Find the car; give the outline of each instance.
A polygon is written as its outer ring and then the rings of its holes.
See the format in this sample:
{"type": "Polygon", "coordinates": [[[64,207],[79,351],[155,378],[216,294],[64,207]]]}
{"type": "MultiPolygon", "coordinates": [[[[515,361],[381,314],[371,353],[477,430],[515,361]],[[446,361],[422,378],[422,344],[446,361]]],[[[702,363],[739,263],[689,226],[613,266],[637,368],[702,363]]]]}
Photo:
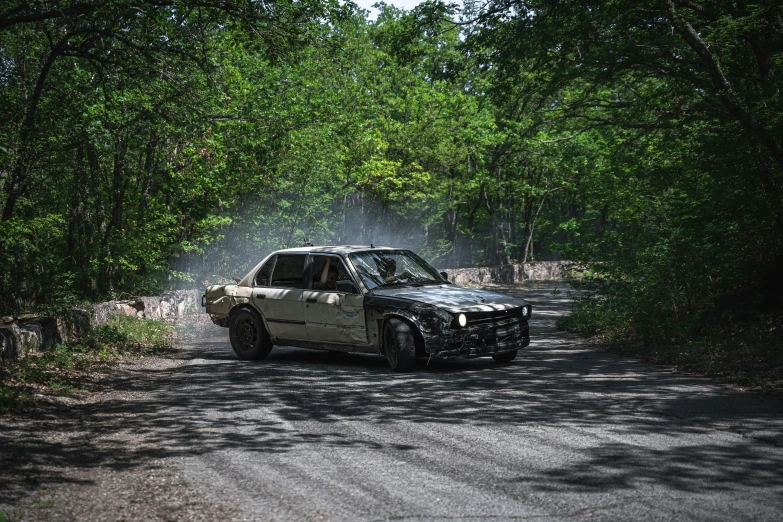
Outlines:
{"type": "Polygon", "coordinates": [[[334,351],[377,354],[385,356],[392,370],[401,372],[414,370],[418,359],[441,360],[490,356],[502,363],[513,361],[520,349],[530,344],[529,321],[533,307],[525,300],[480,289],[464,288],[449,281],[446,273],[438,271],[411,250],[371,246],[312,246],[279,250],[266,257],[236,284],[209,286],[202,297],[202,304],[215,324],[228,328],[232,348],[240,359],[264,359],[275,345],[334,351]]]}

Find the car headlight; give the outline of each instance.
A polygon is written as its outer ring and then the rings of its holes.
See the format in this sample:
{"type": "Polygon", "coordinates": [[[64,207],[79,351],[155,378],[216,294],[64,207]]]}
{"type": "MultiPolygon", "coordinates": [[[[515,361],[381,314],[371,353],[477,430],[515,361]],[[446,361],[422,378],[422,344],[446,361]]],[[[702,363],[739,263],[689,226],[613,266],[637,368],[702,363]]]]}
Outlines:
{"type": "Polygon", "coordinates": [[[530,307],[528,306],[523,306],[522,309],[522,316],[525,318],[529,318],[530,316],[530,307]]]}
{"type": "Polygon", "coordinates": [[[460,327],[465,327],[467,324],[467,316],[463,313],[464,314],[459,314],[457,317],[458,325],[459,323],[460,327]]]}

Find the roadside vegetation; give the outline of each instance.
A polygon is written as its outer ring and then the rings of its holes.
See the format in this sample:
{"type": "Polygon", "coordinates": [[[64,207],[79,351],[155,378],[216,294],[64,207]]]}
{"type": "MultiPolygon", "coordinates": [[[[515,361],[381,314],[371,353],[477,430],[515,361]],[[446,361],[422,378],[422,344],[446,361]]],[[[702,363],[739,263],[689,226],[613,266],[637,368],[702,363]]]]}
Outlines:
{"type": "Polygon", "coordinates": [[[125,316],[113,316],[107,324],[95,327],[82,339],[71,345],[60,344],[43,352],[29,353],[24,357],[0,367],[0,413],[18,412],[33,409],[36,395],[51,396],[76,396],[93,390],[100,385],[99,375],[125,359],[155,354],[173,345],[173,328],[169,323],[125,316]]]}
{"type": "Polygon", "coordinates": [[[30,311],[58,303],[147,294],[240,276],[268,251],[303,244],[387,244],[413,248],[437,266],[468,266],[569,258],[582,268],[581,288],[593,296],[579,301],[574,316],[561,324],[628,346],[652,358],[749,383],[780,381],[779,319],[783,306],[783,3],[776,1],[493,0],[456,5],[428,0],[409,12],[382,4],[376,21],[351,4],[331,0],[91,2],[43,1],[14,3],[0,18],[0,313],[30,311]]]}
{"type": "Polygon", "coordinates": [[[648,306],[632,305],[624,295],[618,296],[603,287],[607,284],[595,279],[574,278],[571,282],[573,287],[582,291],[575,301],[572,314],[558,319],[558,327],[579,332],[604,344],[612,350],[675,367],[679,369],[715,378],[758,391],[779,395],[783,390],[783,313],[776,310],[765,310],[758,306],[748,306],[741,298],[732,299],[725,308],[709,304],[684,317],[674,316],[669,308],[662,306],[660,310],[652,310],[648,306]]]}

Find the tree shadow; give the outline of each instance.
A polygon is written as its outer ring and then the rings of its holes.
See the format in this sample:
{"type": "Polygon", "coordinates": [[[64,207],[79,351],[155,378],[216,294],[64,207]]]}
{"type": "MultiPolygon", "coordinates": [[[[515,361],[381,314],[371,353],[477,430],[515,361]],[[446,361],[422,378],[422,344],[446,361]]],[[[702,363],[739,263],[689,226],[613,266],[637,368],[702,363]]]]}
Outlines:
{"type": "Polygon", "coordinates": [[[658,448],[605,442],[606,437],[596,437],[593,444],[575,451],[568,465],[554,466],[507,481],[542,491],[585,491],[630,489],[644,482],[684,491],[728,490],[739,485],[759,488],[783,485],[781,407],[701,378],[684,375],[596,349],[577,336],[555,330],[554,319],[569,306],[567,295],[548,296],[545,290],[527,292],[536,314],[531,322],[532,344],[512,363],[501,365],[487,359],[432,363],[410,374],[391,374],[383,356],[340,354],[277,347],[265,361],[237,361],[224,334],[197,343],[191,362],[175,371],[129,371],[113,383],[121,397],[78,407],[62,415],[40,414],[0,431],[0,483],[19,486],[6,489],[0,502],[15,502],[28,486],[44,486],[72,480],[66,470],[98,468],[124,469],[156,467],[161,459],[231,450],[252,453],[283,453],[307,447],[321,451],[349,447],[377,450],[413,451],[427,446],[387,443],[342,434],[338,424],[350,421],[387,426],[412,423],[524,429],[583,430],[614,436],[667,439],[658,448]],[[318,432],[306,432],[294,425],[303,421],[320,425],[318,432]],[[730,432],[728,437],[709,437],[716,430],[730,432]]]}

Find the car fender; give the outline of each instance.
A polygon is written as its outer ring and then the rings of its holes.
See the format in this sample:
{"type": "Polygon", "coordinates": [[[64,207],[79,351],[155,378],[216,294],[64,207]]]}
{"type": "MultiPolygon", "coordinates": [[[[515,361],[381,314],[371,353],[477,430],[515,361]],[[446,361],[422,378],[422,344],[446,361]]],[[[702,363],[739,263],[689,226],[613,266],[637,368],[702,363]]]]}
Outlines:
{"type": "Polygon", "coordinates": [[[453,318],[451,314],[434,306],[406,299],[370,295],[365,297],[365,309],[369,337],[378,348],[380,353],[383,353],[382,333],[385,322],[390,318],[399,318],[411,324],[417,341],[417,351],[423,355],[442,343],[443,336],[449,329],[453,318]]]}

